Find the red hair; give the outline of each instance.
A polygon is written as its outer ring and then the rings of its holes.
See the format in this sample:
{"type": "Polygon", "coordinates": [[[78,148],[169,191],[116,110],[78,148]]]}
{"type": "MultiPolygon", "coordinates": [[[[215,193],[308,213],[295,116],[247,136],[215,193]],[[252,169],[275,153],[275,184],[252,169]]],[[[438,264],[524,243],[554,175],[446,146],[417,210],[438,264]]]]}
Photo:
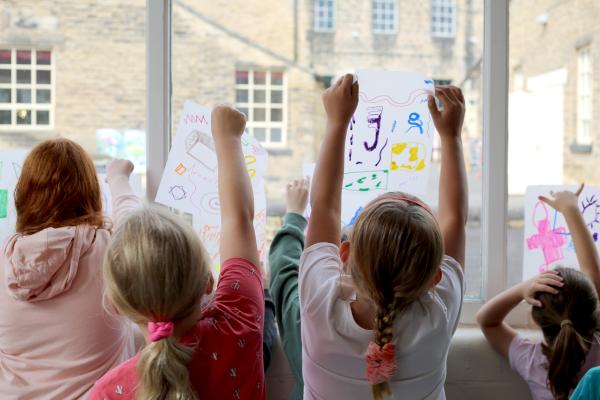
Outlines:
{"type": "Polygon", "coordinates": [[[27,234],[32,234],[50,227],[72,226],[86,224],[100,228],[104,225],[104,218],[102,212],[102,202],[100,188],[95,168],[90,157],[80,145],[68,139],[55,139],[42,142],[33,149],[25,160],[15,191],[15,203],[17,214],[16,232],[27,234]]]}

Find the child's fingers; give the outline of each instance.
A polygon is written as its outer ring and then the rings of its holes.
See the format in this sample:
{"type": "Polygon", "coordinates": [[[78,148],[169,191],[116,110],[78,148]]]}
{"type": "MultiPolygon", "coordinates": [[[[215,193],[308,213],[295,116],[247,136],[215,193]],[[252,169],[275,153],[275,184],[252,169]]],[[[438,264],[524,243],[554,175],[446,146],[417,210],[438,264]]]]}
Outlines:
{"type": "Polygon", "coordinates": [[[437,107],[434,96],[430,95],[428,97],[428,107],[431,115],[435,118],[439,117],[441,113],[440,112],[437,108],[437,107]]]}
{"type": "Polygon", "coordinates": [[[538,199],[543,202],[549,205],[554,208],[554,206],[555,208],[554,201],[545,196],[541,195],[537,197],[539,198],[538,199]]]}
{"type": "Polygon", "coordinates": [[[442,104],[443,108],[447,110],[450,106],[452,102],[451,101],[446,92],[444,88],[440,87],[436,88],[436,95],[442,104]]]}
{"type": "Polygon", "coordinates": [[[582,182],[579,188],[576,192],[575,194],[578,196],[581,194],[584,188],[585,184],[583,183],[582,182]]]}
{"type": "Polygon", "coordinates": [[[342,81],[341,85],[344,91],[347,90],[350,95],[352,95],[352,89],[353,83],[352,85],[353,79],[353,75],[351,74],[345,74],[342,81]]]}
{"type": "Polygon", "coordinates": [[[542,303],[534,298],[530,297],[526,297],[525,300],[526,302],[532,306],[540,308],[542,307],[542,303]]]}

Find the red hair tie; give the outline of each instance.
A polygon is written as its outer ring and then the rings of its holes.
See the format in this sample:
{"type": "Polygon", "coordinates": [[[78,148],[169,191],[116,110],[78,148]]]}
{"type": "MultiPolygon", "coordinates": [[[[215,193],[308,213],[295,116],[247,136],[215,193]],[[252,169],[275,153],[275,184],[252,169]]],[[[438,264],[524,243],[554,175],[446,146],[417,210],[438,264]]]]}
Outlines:
{"type": "Polygon", "coordinates": [[[383,346],[380,346],[373,342],[370,342],[368,346],[366,357],[367,365],[367,379],[370,384],[373,385],[379,384],[387,381],[396,374],[395,344],[388,343],[383,346]]]}
{"type": "Polygon", "coordinates": [[[173,335],[174,329],[174,324],[171,322],[148,322],[147,326],[149,333],[149,339],[153,342],[155,342],[171,336],[173,335]]]}

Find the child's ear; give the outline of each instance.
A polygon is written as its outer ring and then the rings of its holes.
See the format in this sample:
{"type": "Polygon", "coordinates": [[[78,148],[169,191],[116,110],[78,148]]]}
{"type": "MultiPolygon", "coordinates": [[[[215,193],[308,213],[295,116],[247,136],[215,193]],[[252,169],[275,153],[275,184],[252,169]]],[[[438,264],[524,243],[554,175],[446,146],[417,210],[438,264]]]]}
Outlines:
{"type": "Polygon", "coordinates": [[[204,294],[206,295],[210,295],[213,291],[214,285],[214,278],[211,272],[209,275],[209,276],[205,290],[204,294]]]}
{"type": "Polygon", "coordinates": [[[341,260],[345,265],[348,261],[350,256],[350,243],[349,241],[345,241],[340,244],[340,256],[341,260]]]}
{"type": "Polygon", "coordinates": [[[437,286],[440,282],[442,280],[443,274],[441,268],[438,268],[438,269],[433,279],[432,286],[433,287],[437,286]]]}

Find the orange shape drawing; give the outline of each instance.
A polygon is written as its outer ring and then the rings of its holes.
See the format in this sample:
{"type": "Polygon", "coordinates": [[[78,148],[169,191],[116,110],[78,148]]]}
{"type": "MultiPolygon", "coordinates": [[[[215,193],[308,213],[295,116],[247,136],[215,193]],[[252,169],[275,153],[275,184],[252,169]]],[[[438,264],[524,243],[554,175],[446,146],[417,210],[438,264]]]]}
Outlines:
{"type": "Polygon", "coordinates": [[[175,170],[175,172],[181,176],[182,175],[187,171],[187,168],[181,163],[179,163],[175,170]]]}
{"type": "Polygon", "coordinates": [[[425,167],[426,151],[426,147],[423,143],[409,142],[401,142],[393,145],[391,149],[391,162],[390,169],[391,171],[402,170],[410,172],[415,172],[422,171],[425,167]]]}

